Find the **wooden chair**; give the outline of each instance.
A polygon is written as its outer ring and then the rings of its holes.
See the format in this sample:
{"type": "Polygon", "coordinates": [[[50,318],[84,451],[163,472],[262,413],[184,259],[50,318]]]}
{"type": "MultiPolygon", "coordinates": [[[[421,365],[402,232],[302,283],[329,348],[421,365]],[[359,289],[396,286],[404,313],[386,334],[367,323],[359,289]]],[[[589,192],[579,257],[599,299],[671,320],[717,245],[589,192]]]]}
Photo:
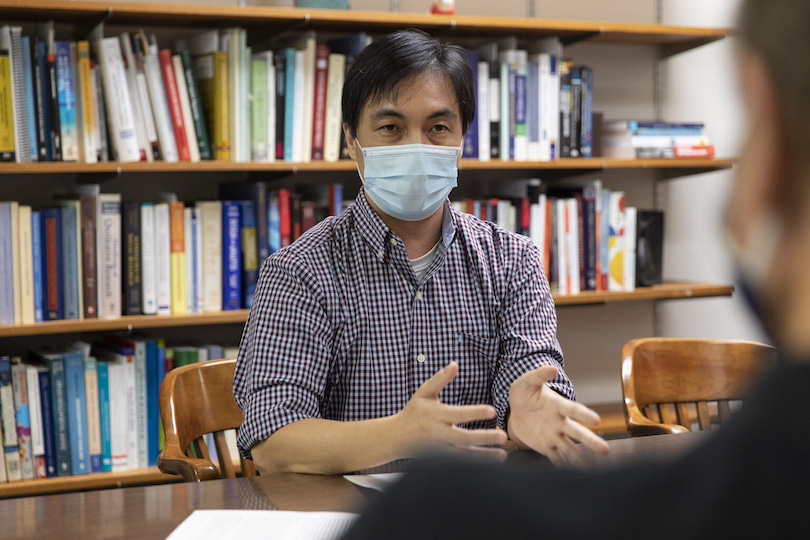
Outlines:
{"type": "Polygon", "coordinates": [[[731,406],[745,398],[751,385],[759,379],[765,371],[776,363],[777,353],[773,347],[752,342],[716,340],[661,338],[634,339],[624,346],[622,354],[622,379],[625,413],[628,430],[632,435],[648,435],[691,431],[695,425],[702,431],[727,420],[731,412],[731,406]]]}
{"type": "MultiPolygon", "coordinates": [[[[158,459],[158,467],[163,472],[182,476],[185,481],[200,481],[222,478],[234,478],[237,472],[225,438],[225,431],[240,428],[244,415],[236,403],[232,390],[236,359],[220,359],[183,366],[170,371],[166,376],[160,390],[160,413],[164,428],[166,444],[158,459]],[[211,461],[204,436],[213,432],[219,468],[211,461]]],[[[239,456],[242,476],[255,476],[257,472],[254,463],[239,456]]]]}

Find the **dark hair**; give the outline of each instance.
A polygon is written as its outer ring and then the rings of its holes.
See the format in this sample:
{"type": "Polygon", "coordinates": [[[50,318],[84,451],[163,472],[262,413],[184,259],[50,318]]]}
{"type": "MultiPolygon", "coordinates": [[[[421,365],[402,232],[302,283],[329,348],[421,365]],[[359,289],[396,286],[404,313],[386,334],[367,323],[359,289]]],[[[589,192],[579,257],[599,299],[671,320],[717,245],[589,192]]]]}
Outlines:
{"type": "Polygon", "coordinates": [[[761,56],[771,77],[778,95],[777,107],[782,121],[786,128],[785,136],[787,145],[786,152],[793,177],[801,181],[802,173],[810,167],[810,121],[810,68],[810,0],[745,0],[741,7],[738,23],[742,44],[761,56]]]}
{"type": "Polygon", "coordinates": [[[342,100],[343,121],[347,124],[352,137],[356,135],[361,112],[366,104],[395,96],[400,84],[411,77],[429,71],[435,71],[445,75],[452,87],[457,99],[461,115],[463,133],[474,119],[476,106],[472,71],[466,61],[464,50],[460,47],[442,43],[421,30],[411,29],[394,32],[374,41],[357,56],[347,74],[343,89],[342,100]]]}

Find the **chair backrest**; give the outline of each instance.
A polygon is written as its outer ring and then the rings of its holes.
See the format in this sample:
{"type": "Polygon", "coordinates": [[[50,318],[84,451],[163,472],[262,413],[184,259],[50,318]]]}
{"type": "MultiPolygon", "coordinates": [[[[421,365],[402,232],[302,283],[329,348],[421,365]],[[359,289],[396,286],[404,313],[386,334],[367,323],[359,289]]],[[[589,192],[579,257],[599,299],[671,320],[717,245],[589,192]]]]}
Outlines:
{"type": "Polygon", "coordinates": [[[773,347],[758,343],[743,341],[664,338],[633,339],[624,346],[622,354],[622,382],[627,430],[633,435],[643,435],[691,431],[694,426],[706,430],[725,421],[730,416],[732,407],[747,397],[749,389],[777,360],[777,351],[773,347]]]}
{"type": "MultiPolygon", "coordinates": [[[[171,370],[166,376],[160,388],[160,413],[164,429],[166,444],[158,459],[158,467],[162,472],[180,475],[187,481],[199,481],[220,478],[232,478],[236,476],[236,468],[226,440],[225,431],[240,428],[243,418],[243,413],[236,403],[232,391],[236,359],[221,359],[187,365],[171,370]],[[211,461],[205,438],[209,434],[213,434],[219,468],[211,461]]],[[[256,476],[256,469],[252,461],[245,460],[239,456],[242,476],[256,476]]]]}

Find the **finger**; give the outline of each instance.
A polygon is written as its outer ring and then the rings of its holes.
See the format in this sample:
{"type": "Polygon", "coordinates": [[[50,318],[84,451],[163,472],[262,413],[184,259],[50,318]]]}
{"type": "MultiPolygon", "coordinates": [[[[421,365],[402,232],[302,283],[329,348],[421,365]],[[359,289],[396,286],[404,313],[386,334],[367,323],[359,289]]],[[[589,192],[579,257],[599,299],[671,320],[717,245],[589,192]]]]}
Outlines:
{"type": "Polygon", "coordinates": [[[586,427],[569,418],[565,420],[564,433],[568,438],[578,441],[593,451],[600,454],[607,454],[609,451],[609,446],[606,441],[594,433],[586,427]]]}
{"type": "Polygon", "coordinates": [[[558,376],[558,370],[556,367],[549,365],[545,365],[526,373],[519,378],[532,385],[537,386],[553,380],[558,376]]]}
{"type": "Polygon", "coordinates": [[[563,457],[567,465],[577,466],[581,465],[584,460],[580,451],[576,444],[564,434],[559,437],[559,440],[557,446],[558,451],[563,457]]]}
{"type": "Polygon", "coordinates": [[[482,420],[490,420],[496,418],[497,412],[495,408],[489,405],[467,405],[461,406],[445,405],[440,408],[439,419],[448,424],[462,424],[482,420]]]}
{"type": "Polygon", "coordinates": [[[566,463],[565,457],[559,452],[556,446],[553,447],[545,454],[553,464],[557,467],[565,467],[566,463]]]}
{"type": "Polygon", "coordinates": [[[438,398],[439,394],[444,388],[448,384],[456,377],[459,367],[457,362],[451,362],[436,373],[429,379],[422,384],[415,394],[421,397],[438,398]]]}
{"type": "Polygon", "coordinates": [[[476,446],[500,446],[506,443],[508,438],[505,432],[501,430],[491,429],[465,429],[455,427],[452,431],[448,439],[449,443],[459,447],[476,446]]]}
{"type": "Polygon", "coordinates": [[[596,427],[601,420],[599,414],[582,404],[563,398],[563,401],[560,406],[560,414],[587,426],[596,427]]]}

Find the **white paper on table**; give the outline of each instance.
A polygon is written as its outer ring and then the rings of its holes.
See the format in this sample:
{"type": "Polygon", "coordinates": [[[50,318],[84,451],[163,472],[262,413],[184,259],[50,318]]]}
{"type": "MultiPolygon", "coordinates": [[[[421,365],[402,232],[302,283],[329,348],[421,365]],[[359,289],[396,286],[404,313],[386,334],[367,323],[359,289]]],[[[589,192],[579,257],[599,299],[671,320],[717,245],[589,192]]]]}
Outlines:
{"type": "Polygon", "coordinates": [[[335,540],[345,533],[356,518],[358,514],[338,512],[308,512],[269,510],[196,510],[183,521],[166,540],[198,540],[202,538],[244,540],[271,538],[275,540],[335,540]]]}
{"type": "Polygon", "coordinates": [[[344,478],[357,485],[362,487],[374,489],[381,491],[388,487],[401,477],[404,473],[400,472],[395,472],[393,473],[387,473],[351,475],[344,475],[344,478]]]}

